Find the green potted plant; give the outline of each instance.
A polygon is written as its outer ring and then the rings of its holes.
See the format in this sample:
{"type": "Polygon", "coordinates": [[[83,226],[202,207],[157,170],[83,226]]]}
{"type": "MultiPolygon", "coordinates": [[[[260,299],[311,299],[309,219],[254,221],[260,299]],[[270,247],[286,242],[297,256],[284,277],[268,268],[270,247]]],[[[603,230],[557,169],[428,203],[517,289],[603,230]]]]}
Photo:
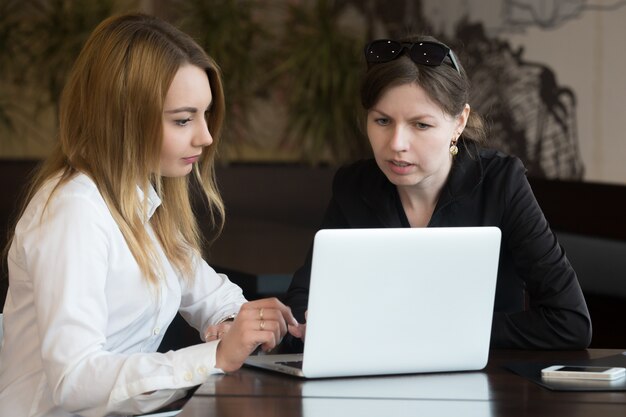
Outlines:
{"type": "Polygon", "coordinates": [[[121,8],[115,0],[84,1],[74,0],[55,0],[41,1],[31,0],[24,3],[30,14],[29,36],[30,44],[30,68],[38,73],[33,78],[39,82],[49,94],[49,101],[56,106],[69,71],[87,38],[98,23],[117,12],[132,9],[136,2],[131,0],[124,2],[125,6],[121,8]]]}
{"type": "Polygon", "coordinates": [[[223,73],[227,110],[227,116],[224,132],[225,140],[223,144],[228,155],[230,148],[235,148],[252,135],[246,123],[251,101],[260,85],[264,85],[262,78],[265,71],[262,67],[264,61],[261,46],[262,40],[270,37],[269,33],[258,20],[258,16],[266,7],[263,2],[255,0],[181,0],[168,4],[165,10],[167,17],[172,20],[184,31],[190,34],[217,62],[223,73]]]}
{"type": "Polygon", "coordinates": [[[40,157],[47,153],[56,128],[58,101],[69,70],[87,37],[99,22],[114,13],[134,9],[136,1],[101,0],[96,2],[75,0],[5,0],[0,3],[0,82],[0,128],[3,134],[0,149],[4,155],[17,156],[40,157]]]}
{"type": "Polygon", "coordinates": [[[288,94],[286,99],[288,108],[287,134],[286,141],[291,146],[300,148],[301,159],[313,164],[321,162],[338,163],[367,154],[367,145],[358,126],[358,101],[360,58],[363,36],[356,35],[354,30],[344,29],[341,24],[341,11],[332,0],[316,0],[312,2],[288,3],[286,29],[278,45],[282,60],[273,73],[288,94]]]}
{"type": "Polygon", "coordinates": [[[0,94],[0,128],[5,129],[11,132],[15,130],[15,122],[16,112],[20,113],[19,102],[11,99],[10,93],[21,80],[19,69],[23,64],[20,52],[22,49],[20,44],[21,38],[20,33],[22,29],[21,21],[19,17],[20,4],[15,0],[8,0],[0,2],[0,91],[5,92],[0,94]]]}
{"type": "Polygon", "coordinates": [[[363,36],[355,35],[356,31],[343,27],[342,16],[343,9],[331,0],[264,2],[256,0],[181,0],[168,4],[164,14],[193,36],[218,62],[224,75],[228,110],[222,156],[237,159],[239,149],[247,147],[262,160],[306,162],[313,164],[323,162],[336,163],[367,153],[367,146],[359,130],[357,121],[358,101],[358,72],[361,67],[360,57],[363,36]],[[274,140],[262,141],[264,136],[273,136],[274,140]]]}

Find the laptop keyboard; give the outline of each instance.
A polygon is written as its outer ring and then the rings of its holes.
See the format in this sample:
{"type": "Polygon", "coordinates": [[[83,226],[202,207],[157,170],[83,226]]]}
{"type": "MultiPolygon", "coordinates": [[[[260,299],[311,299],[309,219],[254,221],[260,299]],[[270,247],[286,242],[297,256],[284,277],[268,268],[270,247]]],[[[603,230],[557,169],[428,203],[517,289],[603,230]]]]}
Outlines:
{"type": "Polygon", "coordinates": [[[287,366],[299,369],[302,369],[303,361],[299,360],[301,361],[287,361],[275,362],[278,364],[287,366]]]}

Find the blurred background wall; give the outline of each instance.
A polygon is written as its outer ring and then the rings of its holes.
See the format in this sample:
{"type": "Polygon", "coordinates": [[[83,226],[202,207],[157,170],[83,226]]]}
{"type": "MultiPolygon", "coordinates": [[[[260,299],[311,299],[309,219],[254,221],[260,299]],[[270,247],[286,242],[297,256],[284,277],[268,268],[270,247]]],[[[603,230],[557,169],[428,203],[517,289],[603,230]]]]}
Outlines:
{"type": "Polygon", "coordinates": [[[39,158],[45,155],[55,137],[56,107],[65,76],[88,34],[99,21],[111,14],[134,10],[154,14],[166,19],[193,35],[223,67],[229,106],[228,127],[221,151],[223,163],[239,162],[335,164],[367,155],[368,149],[358,124],[358,82],[362,68],[362,47],[367,40],[380,37],[398,37],[408,33],[431,33],[450,45],[461,58],[474,84],[474,93],[470,104],[490,121],[492,145],[522,158],[533,177],[616,183],[626,183],[626,141],[621,138],[621,122],[626,119],[626,85],[621,76],[626,70],[626,55],[621,44],[626,37],[626,0],[273,0],[101,0],[97,2],[73,0],[0,0],[0,158],[39,158]]]}
{"type": "MultiPolygon", "coordinates": [[[[33,168],[55,142],[57,102],[68,71],[91,30],[108,15],[136,10],[164,18],[192,35],[221,64],[227,97],[227,125],[220,148],[218,180],[227,208],[226,226],[219,240],[204,253],[211,264],[236,280],[250,297],[281,294],[305,256],[329,198],[332,175],[339,164],[368,155],[368,145],[359,128],[359,78],[364,67],[363,45],[373,38],[397,38],[410,33],[430,33],[451,46],[460,57],[473,83],[472,109],[481,113],[489,123],[491,145],[523,159],[534,191],[576,270],[594,318],[594,346],[626,346],[626,335],[613,330],[614,317],[626,315],[626,222],[622,221],[626,198],[626,141],[622,137],[622,124],[626,119],[626,81],[626,53],[623,46],[626,33],[626,0],[96,0],[0,0],[0,234],[3,238],[14,219],[21,191],[33,168]]],[[[0,277],[0,307],[4,301],[7,282],[5,268],[0,277]]]]}

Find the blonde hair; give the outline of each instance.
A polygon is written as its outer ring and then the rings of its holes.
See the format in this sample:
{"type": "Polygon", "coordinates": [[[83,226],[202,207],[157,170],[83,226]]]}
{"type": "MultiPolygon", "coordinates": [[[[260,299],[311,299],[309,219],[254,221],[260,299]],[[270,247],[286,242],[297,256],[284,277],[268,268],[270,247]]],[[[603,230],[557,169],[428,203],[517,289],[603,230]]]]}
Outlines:
{"type": "Polygon", "coordinates": [[[96,184],[143,274],[153,284],[159,280],[160,267],[156,250],[144,226],[146,207],[140,200],[137,190],[138,185],[146,196],[150,185],[154,186],[163,202],[149,221],[168,259],[184,277],[192,277],[194,255],[201,253],[201,238],[191,202],[191,188],[199,185],[206,197],[213,228],[219,233],[224,223],[224,207],[215,181],[214,162],[224,116],[224,102],[223,87],[218,66],[191,38],[168,23],[148,15],[130,14],[110,18],[99,24],[87,41],[75,63],[61,97],[59,117],[59,142],[36,176],[27,195],[26,204],[46,181],[60,174],[61,178],[55,190],[80,172],[87,174],[96,184]],[[165,97],[178,68],[189,63],[205,70],[209,79],[213,98],[208,124],[214,143],[204,151],[191,176],[176,178],[160,177],[158,173],[163,131],[162,115],[165,97]]]}

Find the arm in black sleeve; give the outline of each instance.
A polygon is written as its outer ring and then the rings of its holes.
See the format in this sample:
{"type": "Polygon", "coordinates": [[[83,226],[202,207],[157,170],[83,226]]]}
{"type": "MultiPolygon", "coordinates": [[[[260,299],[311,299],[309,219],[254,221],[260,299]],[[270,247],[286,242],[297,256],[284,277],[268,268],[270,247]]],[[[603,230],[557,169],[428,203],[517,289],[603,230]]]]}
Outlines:
{"type": "Polygon", "coordinates": [[[566,257],[564,250],[558,243],[534,196],[525,175],[525,169],[518,159],[507,174],[507,188],[504,194],[506,199],[502,222],[503,245],[507,245],[512,257],[515,269],[524,281],[529,305],[525,311],[513,313],[495,313],[493,321],[492,336],[492,346],[504,348],[547,349],[577,349],[586,348],[591,340],[591,322],[586,303],[575,272],[566,257]]]}
{"type": "MultiPolygon", "coordinates": [[[[310,248],[303,264],[294,274],[286,295],[284,300],[285,304],[291,308],[296,319],[300,322],[304,322],[304,314],[307,309],[310,283],[310,278],[312,257],[313,245],[311,244],[310,248]]],[[[327,209],[320,229],[339,228],[348,227],[340,208],[333,196],[327,209]]]]}
{"type": "Polygon", "coordinates": [[[312,254],[312,245],[305,259],[305,262],[294,274],[291,282],[284,299],[285,304],[290,307],[294,316],[300,323],[304,323],[305,319],[304,314],[307,309],[310,283],[310,278],[312,254]]]}
{"type": "MultiPolygon", "coordinates": [[[[308,307],[308,303],[313,246],[313,244],[311,244],[304,263],[294,274],[291,282],[283,301],[286,305],[290,307],[296,319],[301,323],[305,323],[305,313],[308,307]]],[[[326,210],[320,229],[339,228],[345,228],[349,227],[335,196],[336,189],[337,177],[335,177],[333,185],[333,196],[326,210]]],[[[281,353],[302,351],[303,345],[301,341],[287,334],[279,349],[281,353]]]]}
{"type": "MultiPolygon", "coordinates": [[[[286,305],[290,307],[294,316],[299,323],[305,323],[305,313],[307,309],[310,281],[310,277],[312,253],[312,245],[307,255],[305,262],[294,274],[291,282],[283,301],[286,305]]],[[[287,333],[285,337],[278,347],[277,353],[294,353],[303,351],[303,341],[287,333]]]]}

